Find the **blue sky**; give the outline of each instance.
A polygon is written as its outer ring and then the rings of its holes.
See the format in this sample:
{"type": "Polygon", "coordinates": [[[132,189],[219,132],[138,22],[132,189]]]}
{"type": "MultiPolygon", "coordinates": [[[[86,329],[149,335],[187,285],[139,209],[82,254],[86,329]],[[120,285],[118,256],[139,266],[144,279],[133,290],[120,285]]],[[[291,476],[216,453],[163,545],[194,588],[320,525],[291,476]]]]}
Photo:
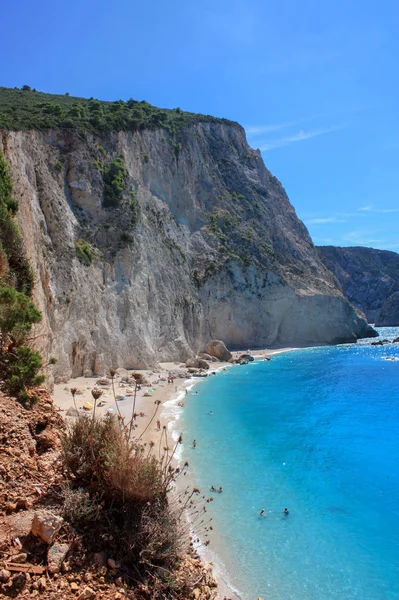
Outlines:
{"type": "Polygon", "coordinates": [[[67,2],[14,0],[2,6],[2,56],[0,84],[12,87],[28,84],[42,91],[108,99],[144,99],[158,106],[211,114],[235,120],[245,126],[250,145],[261,149],[267,167],[280,179],[300,217],[306,224],[316,244],[363,245],[399,251],[399,115],[398,110],[399,4],[393,0],[227,0],[194,2],[179,0],[137,2],[133,0],[71,0],[67,2]]]}

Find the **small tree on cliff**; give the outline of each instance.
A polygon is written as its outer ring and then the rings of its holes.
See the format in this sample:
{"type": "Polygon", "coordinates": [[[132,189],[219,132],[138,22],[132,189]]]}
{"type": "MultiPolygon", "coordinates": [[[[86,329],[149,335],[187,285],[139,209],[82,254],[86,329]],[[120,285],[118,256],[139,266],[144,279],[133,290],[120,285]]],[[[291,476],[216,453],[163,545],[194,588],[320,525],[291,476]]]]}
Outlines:
{"type": "Polygon", "coordinates": [[[35,401],[34,397],[30,398],[27,391],[30,387],[42,384],[45,378],[39,374],[42,364],[42,359],[39,353],[33,350],[26,345],[28,335],[34,324],[41,321],[41,314],[27,296],[6,285],[1,285],[0,290],[0,334],[1,338],[0,355],[0,376],[4,382],[4,386],[7,392],[15,396],[23,403],[29,403],[35,401]]]}

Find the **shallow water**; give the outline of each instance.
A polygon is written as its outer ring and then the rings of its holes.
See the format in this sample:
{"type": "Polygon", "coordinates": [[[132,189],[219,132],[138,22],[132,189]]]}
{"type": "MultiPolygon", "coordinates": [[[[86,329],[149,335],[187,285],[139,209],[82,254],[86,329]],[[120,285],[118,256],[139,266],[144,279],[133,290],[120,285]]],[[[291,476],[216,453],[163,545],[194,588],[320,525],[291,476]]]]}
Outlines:
{"type": "MultiPolygon", "coordinates": [[[[204,380],[189,393],[179,427],[183,430],[185,442],[183,456],[189,460],[192,474],[197,484],[207,491],[211,485],[223,486],[223,494],[215,494],[210,510],[215,521],[214,547],[219,547],[215,535],[223,545],[221,555],[228,577],[244,599],[302,600],[399,599],[399,473],[398,450],[399,411],[399,361],[386,360],[387,356],[399,359],[399,344],[372,347],[368,341],[357,344],[300,350],[274,356],[270,362],[256,361],[247,366],[236,366],[204,380]],[[198,444],[194,450],[189,443],[194,437],[198,444]],[[287,518],[282,514],[285,506],[291,512],[287,518]],[[266,517],[260,517],[259,512],[263,507],[266,517]]],[[[399,336],[399,329],[380,329],[381,338],[399,336]]]]}

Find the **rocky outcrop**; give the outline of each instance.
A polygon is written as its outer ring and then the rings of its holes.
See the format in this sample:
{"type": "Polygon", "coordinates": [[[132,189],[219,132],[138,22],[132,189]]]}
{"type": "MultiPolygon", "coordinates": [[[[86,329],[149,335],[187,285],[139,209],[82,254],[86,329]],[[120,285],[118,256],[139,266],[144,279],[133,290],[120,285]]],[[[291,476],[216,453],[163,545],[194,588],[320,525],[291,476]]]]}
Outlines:
{"type": "Polygon", "coordinates": [[[203,369],[207,370],[210,366],[206,361],[200,358],[196,358],[192,359],[188,359],[186,362],[186,367],[188,368],[203,369]]]}
{"type": "Polygon", "coordinates": [[[206,352],[210,355],[216,358],[221,361],[228,362],[232,358],[232,354],[230,352],[226,347],[225,342],[218,340],[210,340],[206,345],[206,352]]]}
{"type": "Polygon", "coordinates": [[[399,291],[389,296],[389,297],[382,306],[381,310],[377,316],[375,325],[381,327],[391,326],[399,326],[399,291]]]}
{"type": "Polygon", "coordinates": [[[54,376],[77,376],[87,372],[102,374],[111,366],[129,368],[149,367],[163,360],[184,360],[202,350],[209,339],[223,339],[230,348],[303,345],[349,341],[368,335],[367,324],[346,301],[329,271],[322,264],[304,225],[298,219],[281,185],[266,168],[259,153],[248,146],[243,129],[235,123],[196,121],[173,134],[164,129],[101,133],[77,133],[59,130],[2,132],[0,148],[5,153],[20,206],[18,216],[26,247],[36,274],[35,299],[44,316],[35,337],[46,356],[55,356],[54,376]],[[123,191],[117,195],[113,206],[104,207],[105,173],[119,156],[126,170],[123,191]]]}
{"type": "Polygon", "coordinates": [[[317,248],[324,264],[336,277],[345,296],[352,304],[366,315],[368,322],[376,323],[377,316],[388,297],[399,290],[399,254],[394,252],[362,247],[349,247],[345,248],[329,246],[321,246],[317,248]]]}

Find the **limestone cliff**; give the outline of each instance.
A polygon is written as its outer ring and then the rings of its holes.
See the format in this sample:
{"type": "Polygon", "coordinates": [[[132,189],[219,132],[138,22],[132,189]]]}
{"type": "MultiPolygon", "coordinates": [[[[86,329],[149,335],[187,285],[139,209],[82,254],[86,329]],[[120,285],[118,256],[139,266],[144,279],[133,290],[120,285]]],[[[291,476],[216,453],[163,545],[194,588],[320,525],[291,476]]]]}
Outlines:
{"type": "Polygon", "coordinates": [[[399,291],[399,254],[394,252],[363,247],[349,247],[345,248],[329,246],[319,246],[318,250],[320,257],[327,268],[335,274],[346,298],[356,307],[364,313],[370,323],[376,322],[377,316],[387,298],[392,294],[399,291]]]}
{"type": "Polygon", "coordinates": [[[376,318],[375,322],[376,326],[384,327],[389,326],[399,326],[399,292],[396,292],[387,298],[382,307],[376,318]]]}
{"type": "Polygon", "coordinates": [[[162,128],[102,133],[59,130],[2,131],[1,147],[7,159],[19,205],[20,226],[37,278],[35,297],[44,317],[37,343],[58,361],[53,374],[78,376],[86,370],[101,373],[109,366],[144,367],[165,360],[182,360],[202,349],[210,338],[223,339],[229,348],[319,344],[354,340],[369,334],[365,320],[359,317],[337,287],[334,277],[323,265],[304,225],[299,221],[280,183],[268,172],[259,153],[248,146],[243,129],[234,123],[199,120],[182,128],[177,136],[162,128]],[[117,199],[107,200],[107,176],[118,161],[123,188],[117,199]]]}

